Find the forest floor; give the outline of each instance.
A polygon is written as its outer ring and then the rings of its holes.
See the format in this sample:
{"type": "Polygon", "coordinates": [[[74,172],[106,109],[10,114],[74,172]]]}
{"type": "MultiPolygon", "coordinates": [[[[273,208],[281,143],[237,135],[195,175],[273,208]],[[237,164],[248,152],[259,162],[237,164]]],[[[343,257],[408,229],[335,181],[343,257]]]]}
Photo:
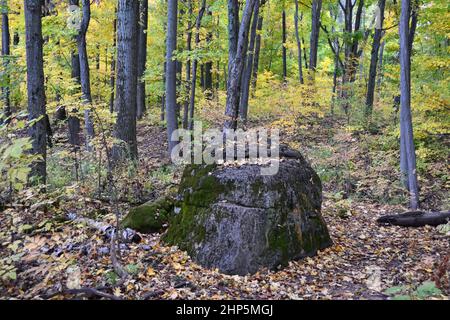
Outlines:
{"type": "MultiPolygon", "coordinates": [[[[400,195],[394,184],[395,170],[382,155],[375,156],[364,149],[367,144],[362,136],[346,131],[342,123],[325,118],[319,121],[304,120],[301,127],[280,119],[276,125],[283,127],[282,133],[285,141],[301,149],[321,176],[324,184],[324,200],[322,213],[327,223],[334,246],[319,252],[317,256],[291,262],[286,268],[278,271],[261,269],[257,274],[245,277],[224,275],[215,270],[207,270],[192,262],[188,255],[174,247],[167,247],[160,240],[160,234],[142,235],[141,243],[124,245],[120,259],[130,277],[123,283],[113,271],[109,253],[109,241],[100,233],[82,224],[61,219],[70,211],[114,224],[114,217],[110,204],[104,200],[87,196],[83,186],[75,186],[58,197],[35,193],[29,190],[24,191],[0,215],[0,272],[1,276],[0,299],[66,299],[86,297],[101,298],[99,292],[106,293],[105,297],[123,299],[390,299],[389,292],[420,299],[431,290],[436,299],[448,299],[450,292],[448,258],[450,254],[450,234],[433,227],[411,228],[378,226],[376,219],[385,214],[402,212],[406,209],[401,204],[392,204],[384,200],[400,195]],[[84,288],[75,295],[65,288],[84,288]],[[437,282],[442,291],[436,291],[429,281],[437,282]],[[95,292],[86,288],[98,288],[95,292]]],[[[179,171],[167,173],[168,160],[164,156],[166,133],[161,127],[139,124],[140,169],[141,176],[148,177],[148,172],[159,172],[153,176],[151,197],[156,197],[168,188],[175,186],[179,178],[179,171]]],[[[445,186],[424,179],[421,195],[426,198],[428,207],[438,206],[437,201],[445,195],[445,186]]],[[[129,182],[136,189],[142,189],[142,182],[129,182]]],[[[130,204],[123,202],[120,207],[125,211],[130,204]]]]}

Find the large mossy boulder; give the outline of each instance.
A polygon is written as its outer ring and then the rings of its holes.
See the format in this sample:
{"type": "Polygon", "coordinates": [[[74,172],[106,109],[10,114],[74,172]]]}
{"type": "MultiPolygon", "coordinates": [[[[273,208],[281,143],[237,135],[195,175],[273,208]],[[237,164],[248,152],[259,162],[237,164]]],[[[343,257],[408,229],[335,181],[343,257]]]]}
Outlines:
{"type": "Polygon", "coordinates": [[[285,159],[280,162],[279,172],[272,176],[264,176],[260,174],[260,165],[246,164],[240,166],[196,165],[187,166],[182,177],[179,193],[183,199],[176,205],[175,213],[171,216],[168,229],[163,239],[169,244],[178,246],[189,253],[194,261],[205,267],[219,269],[222,273],[243,275],[255,273],[261,267],[275,268],[287,265],[289,261],[316,254],[318,250],[328,247],[332,243],[326,226],[321,214],[322,190],[320,179],[307,162],[301,157],[297,159],[285,159]]]}
{"type": "Polygon", "coordinates": [[[124,228],[129,228],[144,233],[148,233],[161,231],[168,222],[170,213],[172,213],[174,205],[174,201],[171,197],[167,196],[154,201],[149,202],[137,207],[130,209],[129,212],[121,222],[121,226],[124,228]]]}

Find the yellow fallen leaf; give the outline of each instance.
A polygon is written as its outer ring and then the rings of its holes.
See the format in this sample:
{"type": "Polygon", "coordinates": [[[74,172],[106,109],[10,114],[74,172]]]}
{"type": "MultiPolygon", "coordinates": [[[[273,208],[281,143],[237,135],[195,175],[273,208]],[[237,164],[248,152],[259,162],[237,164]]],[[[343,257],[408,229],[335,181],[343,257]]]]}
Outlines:
{"type": "Polygon", "coordinates": [[[156,273],[152,267],[149,267],[147,270],[147,275],[150,276],[155,276],[156,274],[156,273]]]}

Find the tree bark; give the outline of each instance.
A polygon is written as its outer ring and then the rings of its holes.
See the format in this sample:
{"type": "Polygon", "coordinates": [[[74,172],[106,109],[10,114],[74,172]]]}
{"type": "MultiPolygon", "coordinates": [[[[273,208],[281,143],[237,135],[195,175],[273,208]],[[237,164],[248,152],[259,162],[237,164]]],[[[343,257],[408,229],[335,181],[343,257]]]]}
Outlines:
{"type": "MultiPolygon", "coordinates": [[[[196,85],[197,79],[197,72],[198,60],[194,58],[192,65],[192,71],[191,90],[190,94],[189,113],[189,129],[192,130],[194,122],[195,102],[196,85]]],[[[200,31],[201,23],[204,13],[206,9],[206,0],[202,0],[202,2],[196,22],[195,48],[197,48],[199,44],[200,40],[200,31]]]]}
{"type": "Polygon", "coordinates": [[[137,99],[137,118],[141,119],[146,110],[146,99],[145,82],[143,78],[145,70],[147,58],[147,40],[148,18],[148,0],[140,0],[139,11],[139,17],[140,17],[138,34],[138,76],[137,99]]]}
{"type": "Polygon", "coordinates": [[[322,0],[313,0],[312,5],[312,24],[310,38],[310,57],[309,68],[311,71],[315,71],[317,64],[318,44],[320,29],[320,19],[322,3],[322,0]]]}
{"type": "Polygon", "coordinates": [[[113,23],[113,42],[111,58],[110,69],[110,90],[111,90],[110,94],[109,105],[110,113],[114,112],[115,87],[116,71],[116,66],[117,34],[117,9],[116,7],[115,11],[113,23]]]}
{"type": "Polygon", "coordinates": [[[401,96],[400,101],[401,105],[400,120],[401,139],[404,146],[404,153],[403,155],[407,166],[406,171],[408,179],[410,198],[410,205],[411,209],[416,210],[419,206],[419,198],[417,178],[416,160],[413,133],[413,129],[411,111],[411,82],[410,78],[411,56],[411,38],[409,20],[411,9],[411,0],[403,0],[401,6],[401,13],[399,29],[400,37],[400,82],[401,96]]]}
{"type": "Polygon", "coordinates": [[[369,76],[367,89],[366,102],[366,116],[370,116],[372,114],[374,98],[377,71],[377,67],[379,56],[379,51],[382,35],[382,31],[384,18],[385,0],[379,0],[378,2],[379,18],[378,25],[376,26],[374,35],[373,40],[371,55],[371,60],[369,70],[369,76]]]}
{"type": "Polygon", "coordinates": [[[177,5],[178,5],[176,0],[168,0],[168,19],[167,28],[166,51],[166,66],[167,64],[166,73],[166,117],[167,125],[169,156],[178,142],[172,140],[172,134],[178,127],[178,123],[176,115],[177,104],[176,81],[177,83],[176,74],[176,61],[173,60],[173,53],[177,48],[177,20],[178,12],[177,5]]]}
{"type": "MultiPolygon", "coordinates": [[[[5,72],[4,79],[5,83],[2,87],[2,91],[4,104],[4,115],[7,120],[11,116],[10,93],[10,78],[8,73],[8,69],[10,50],[10,37],[9,24],[8,5],[6,0],[1,0],[2,12],[2,53],[4,72],[5,72]]],[[[0,121],[1,124],[1,118],[0,121]]]]}
{"type": "Polygon", "coordinates": [[[125,149],[120,146],[115,146],[114,151],[114,158],[119,159],[127,156],[133,159],[137,159],[138,155],[136,135],[136,117],[137,75],[138,21],[139,3],[135,1],[119,0],[118,4],[117,29],[117,66],[116,101],[116,109],[118,113],[115,129],[116,138],[123,141],[126,145],[125,149]]]}
{"type": "Polygon", "coordinates": [[[248,110],[248,106],[250,86],[251,77],[254,60],[254,56],[257,28],[259,19],[260,1],[257,0],[255,4],[252,21],[251,31],[250,38],[250,43],[248,49],[247,57],[245,65],[245,69],[242,78],[242,90],[240,98],[240,117],[244,122],[247,120],[248,110]]]}
{"type": "Polygon", "coordinates": [[[28,114],[29,121],[36,121],[29,129],[29,134],[32,141],[32,153],[41,156],[41,160],[35,162],[32,168],[31,175],[36,177],[40,182],[45,184],[46,180],[46,145],[47,135],[46,112],[46,106],[44,86],[43,55],[42,22],[41,20],[42,14],[41,0],[24,0],[26,40],[27,81],[28,103],[28,114]]]}
{"type": "Polygon", "coordinates": [[[418,211],[414,212],[408,212],[401,214],[384,216],[379,218],[377,221],[380,224],[384,224],[400,226],[407,227],[421,227],[427,225],[433,226],[437,226],[442,224],[446,224],[450,219],[450,211],[442,212],[423,212],[418,211]]]}
{"type": "Polygon", "coordinates": [[[241,23],[239,29],[239,33],[237,50],[234,59],[229,61],[229,71],[228,84],[226,108],[225,115],[227,118],[223,126],[227,129],[237,129],[237,122],[239,114],[239,96],[241,80],[244,64],[245,53],[247,45],[250,21],[256,0],[247,0],[244,9],[241,23]]]}
{"type": "Polygon", "coordinates": [[[302,85],[304,83],[302,65],[302,49],[301,40],[299,32],[299,5],[298,0],[295,0],[295,14],[294,18],[295,26],[296,41],[297,43],[298,57],[297,61],[298,61],[299,76],[299,80],[302,85]]]}
{"type": "Polygon", "coordinates": [[[259,15],[257,26],[257,31],[255,43],[255,48],[253,64],[252,71],[252,79],[251,83],[252,91],[253,93],[256,89],[257,81],[259,66],[260,53],[261,45],[261,34],[263,23],[263,16],[259,15]]]}
{"type": "Polygon", "coordinates": [[[286,43],[287,39],[286,30],[286,14],[285,10],[283,10],[282,15],[282,42],[283,40],[282,49],[283,71],[283,81],[286,82],[287,80],[287,52],[286,43]]]}
{"type": "MultiPolygon", "coordinates": [[[[88,105],[92,103],[90,80],[89,60],[87,52],[86,36],[90,21],[91,14],[90,9],[90,0],[82,0],[82,19],[80,28],[79,33],[77,39],[78,51],[80,63],[80,75],[82,95],[83,102],[88,105]]],[[[89,108],[84,111],[85,128],[86,134],[86,144],[87,150],[91,150],[90,142],[95,136],[93,121],[92,121],[89,108]]]]}
{"type": "MultiPolygon", "coordinates": [[[[188,24],[187,29],[186,50],[190,53],[192,50],[192,24],[191,19],[193,12],[192,0],[188,0],[188,24]]],[[[185,75],[185,81],[186,85],[185,86],[186,94],[190,93],[191,71],[191,60],[190,58],[186,60],[185,75]]],[[[189,112],[190,98],[186,98],[184,102],[183,111],[183,128],[186,129],[188,128],[189,120],[189,112]]]]}

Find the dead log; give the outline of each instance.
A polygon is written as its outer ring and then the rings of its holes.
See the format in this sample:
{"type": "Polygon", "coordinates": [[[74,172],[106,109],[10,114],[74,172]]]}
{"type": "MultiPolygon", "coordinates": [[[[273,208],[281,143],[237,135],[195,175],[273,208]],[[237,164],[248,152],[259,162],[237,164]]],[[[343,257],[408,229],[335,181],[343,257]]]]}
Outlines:
{"type": "MultiPolygon", "coordinates": [[[[112,239],[116,232],[116,228],[106,223],[97,221],[92,219],[78,216],[76,213],[69,213],[67,216],[69,220],[86,224],[89,227],[97,230],[104,234],[108,239],[112,239]]],[[[127,228],[121,231],[121,241],[125,242],[129,242],[138,243],[142,240],[141,236],[135,231],[131,229],[127,228]]]]}
{"type": "Polygon", "coordinates": [[[450,219],[450,211],[438,212],[429,212],[416,211],[412,212],[408,212],[401,214],[383,216],[376,220],[380,224],[393,225],[405,227],[421,227],[427,225],[433,226],[437,226],[442,224],[446,224],[450,219]]]}

